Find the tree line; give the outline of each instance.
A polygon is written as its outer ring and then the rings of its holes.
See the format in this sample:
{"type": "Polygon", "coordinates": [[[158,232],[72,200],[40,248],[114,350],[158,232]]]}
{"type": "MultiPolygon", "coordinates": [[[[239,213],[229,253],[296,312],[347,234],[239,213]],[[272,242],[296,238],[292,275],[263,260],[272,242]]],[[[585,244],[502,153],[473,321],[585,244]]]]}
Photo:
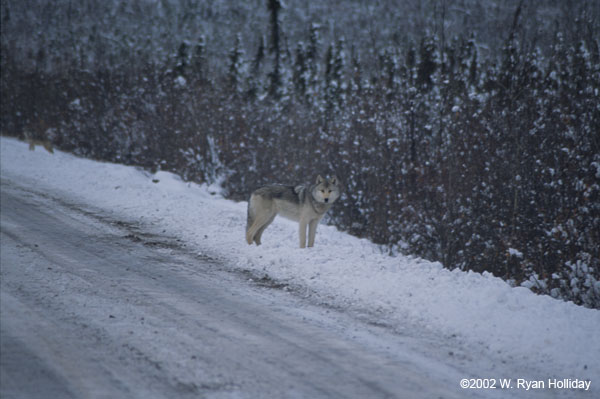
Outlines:
{"type": "Polygon", "coordinates": [[[87,157],[176,172],[188,181],[211,182],[221,178],[227,197],[243,201],[255,187],[274,182],[299,182],[325,170],[336,174],[345,184],[345,193],[328,220],[342,230],[374,241],[391,254],[406,253],[441,262],[446,268],[487,272],[536,291],[590,307],[600,308],[600,62],[598,24],[589,8],[582,8],[577,32],[548,31],[547,46],[542,48],[519,33],[524,22],[523,1],[516,6],[497,53],[486,50],[472,31],[446,38],[441,30],[419,34],[400,44],[380,44],[376,50],[363,48],[341,36],[325,41],[322,24],[308,22],[305,36],[291,44],[282,15],[289,11],[277,0],[266,1],[269,18],[264,30],[255,33],[257,46],[249,51],[241,35],[235,37],[215,68],[208,35],[182,41],[162,61],[142,56],[126,65],[88,66],[85,51],[71,53],[59,68],[44,68],[53,50],[41,47],[24,61],[21,47],[3,31],[0,88],[2,92],[1,134],[49,139],[56,147],[87,157]]]}

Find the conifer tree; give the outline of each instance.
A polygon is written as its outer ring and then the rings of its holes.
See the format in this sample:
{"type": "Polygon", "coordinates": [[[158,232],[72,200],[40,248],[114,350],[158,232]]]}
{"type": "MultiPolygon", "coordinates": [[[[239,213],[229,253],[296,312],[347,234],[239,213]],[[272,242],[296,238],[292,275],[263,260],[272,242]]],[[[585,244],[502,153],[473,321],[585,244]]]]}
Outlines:
{"type": "Polygon", "coordinates": [[[175,76],[181,76],[185,77],[187,74],[188,64],[188,47],[189,47],[187,42],[183,41],[180,45],[178,49],[176,59],[176,64],[174,70],[175,76]]]}
{"type": "Polygon", "coordinates": [[[243,76],[243,70],[244,62],[243,57],[244,53],[241,47],[241,38],[239,34],[236,37],[235,45],[229,53],[229,58],[228,81],[231,88],[235,91],[239,91],[241,88],[241,83],[243,76]]]}
{"type": "Polygon", "coordinates": [[[432,78],[437,66],[435,59],[435,46],[431,37],[424,37],[421,41],[419,52],[420,60],[417,69],[417,83],[422,90],[429,90],[433,84],[432,78]]]}
{"type": "Polygon", "coordinates": [[[249,72],[247,80],[247,94],[248,98],[253,99],[257,98],[259,96],[261,89],[261,82],[262,70],[265,59],[265,38],[261,35],[259,39],[259,42],[257,50],[251,65],[251,69],[249,72]]]}
{"type": "Polygon", "coordinates": [[[309,75],[308,70],[306,59],[306,50],[303,43],[299,42],[296,49],[295,54],[295,59],[293,75],[293,80],[294,86],[296,93],[300,98],[305,99],[308,85],[307,79],[309,75]]]}
{"type": "Polygon", "coordinates": [[[308,70],[307,85],[308,83],[307,91],[307,95],[315,101],[319,90],[320,73],[319,62],[319,55],[321,44],[319,33],[320,26],[317,24],[312,24],[310,28],[309,37],[309,41],[306,53],[306,62],[308,70]]]}
{"type": "Polygon", "coordinates": [[[202,35],[195,46],[191,62],[194,75],[197,80],[204,81],[207,76],[206,39],[204,35],[202,35]]]}
{"type": "Polygon", "coordinates": [[[281,59],[280,36],[280,30],[279,13],[282,7],[282,4],[280,0],[268,0],[268,9],[270,13],[271,35],[271,42],[270,51],[274,56],[274,60],[273,69],[269,75],[270,79],[269,93],[275,97],[279,97],[281,93],[280,92],[282,82],[281,75],[281,59]]]}

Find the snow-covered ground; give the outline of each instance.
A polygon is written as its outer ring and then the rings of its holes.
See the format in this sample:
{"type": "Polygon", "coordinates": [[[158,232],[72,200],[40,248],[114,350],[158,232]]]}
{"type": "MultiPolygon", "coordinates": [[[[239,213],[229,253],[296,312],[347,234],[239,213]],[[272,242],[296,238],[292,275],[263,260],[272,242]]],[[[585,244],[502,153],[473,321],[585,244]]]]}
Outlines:
{"type": "Polygon", "coordinates": [[[316,304],[324,304],[364,317],[374,324],[398,331],[415,326],[424,334],[444,337],[446,344],[455,348],[448,362],[472,362],[470,378],[519,378],[542,380],[553,378],[591,380],[591,390],[585,393],[569,391],[582,397],[599,397],[600,371],[600,312],[535,294],[525,288],[513,288],[503,281],[488,274],[446,270],[439,264],[412,257],[391,257],[380,252],[377,246],[366,240],[353,237],[331,226],[319,225],[315,248],[297,249],[297,225],[280,217],[266,230],[260,247],[245,244],[246,203],[236,203],[220,197],[218,188],[183,182],[173,174],[161,172],[152,175],[137,168],[82,159],[59,151],[49,154],[40,147],[31,153],[24,142],[1,137],[1,178],[24,182],[47,191],[61,193],[76,200],[105,210],[116,216],[137,221],[155,232],[179,238],[196,251],[217,259],[232,269],[247,271],[249,278],[259,279],[265,276],[287,286],[291,295],[299,295],[316,304]],[[511,371],[526,375],[507,375],[511,371]]]}

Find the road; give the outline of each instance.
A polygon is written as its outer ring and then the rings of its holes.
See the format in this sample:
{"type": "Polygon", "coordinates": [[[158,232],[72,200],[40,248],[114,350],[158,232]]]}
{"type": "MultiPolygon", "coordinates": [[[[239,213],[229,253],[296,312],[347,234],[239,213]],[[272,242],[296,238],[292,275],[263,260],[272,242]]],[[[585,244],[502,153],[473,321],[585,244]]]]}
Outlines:
{"type": "Polygon", "coordinates": [[[0,396],[4,399],[21,398],[386,398],[442,398],[465,397],[458,387],[458,381],[437,374],[448,367],[411,351],[411,346],[396,332],[361,322],[339,310],[311,304],[274,282],[250,280],[247,274],[232,271],[217,261],[197,254],[175,238],[152,235],[130,221],[113,220],[105,213],[33,190],[11,181],[3,180],[1,194],[0,396]]]}

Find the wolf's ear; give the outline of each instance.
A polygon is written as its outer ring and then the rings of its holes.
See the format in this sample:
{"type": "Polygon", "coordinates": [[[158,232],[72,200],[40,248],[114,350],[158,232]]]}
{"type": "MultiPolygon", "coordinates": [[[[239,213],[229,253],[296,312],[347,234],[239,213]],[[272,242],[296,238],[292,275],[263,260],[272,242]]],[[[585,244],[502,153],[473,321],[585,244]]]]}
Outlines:
{"type": "Polygon", "coordinates": [[[334,185],[337,185],[338,183],[339,182],[337,177],[335,176],[333,176],[333,177],[329,179],[329,182],[334,185]]]}
{"type": "Polygon", "coordinates": [[[322,175],[318,175],[316,180],[316,184],[320,184],[325,180],[320,176],[322,175]]]}

